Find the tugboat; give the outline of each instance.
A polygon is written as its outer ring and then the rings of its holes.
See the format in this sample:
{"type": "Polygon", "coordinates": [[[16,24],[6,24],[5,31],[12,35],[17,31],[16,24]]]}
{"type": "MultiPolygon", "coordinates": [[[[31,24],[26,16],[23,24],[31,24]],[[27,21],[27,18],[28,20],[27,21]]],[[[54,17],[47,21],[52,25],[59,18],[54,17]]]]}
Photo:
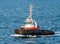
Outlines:
{"type": "Polygon", "coordinates": [[[19,29],[17,29],[13,32],[15,32],[15,36],[19,36],[23,37],[21,36],[26,37],[34,37],[40,35],[38,36],[43,35],[54,35],[55,34],[54,31],[50,30],[40,30],[40,28],[37,23],[33,18],[32,20],[32,7],[33,5],[31,3],[30,8],[30,17],[29,15],[25,22],[27,24],[25,24],[19,29]]]}

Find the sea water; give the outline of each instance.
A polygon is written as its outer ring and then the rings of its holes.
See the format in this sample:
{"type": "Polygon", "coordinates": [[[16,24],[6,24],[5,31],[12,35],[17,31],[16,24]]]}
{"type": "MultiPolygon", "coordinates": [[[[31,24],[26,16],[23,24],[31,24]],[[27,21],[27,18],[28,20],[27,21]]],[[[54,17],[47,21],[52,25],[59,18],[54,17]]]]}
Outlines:
{"type": "Polygon", "coordinates": [[[60,32],[60,0],[0,0],[0,44],[60,44],[60,35],[56,36],[58,35],[54,36],[42,36],[34,38],[16,38],[9,35],[14,34],[14,30],[17,28],[19,28],[23,25],[26,18],[30,15],[29,10],[29,5],[32,4],[33,4],[33,19],[35,19],[38,23],[39,26],[41,30],[44,29],[52,30],[52,31],[56,32],[60,32]]]}

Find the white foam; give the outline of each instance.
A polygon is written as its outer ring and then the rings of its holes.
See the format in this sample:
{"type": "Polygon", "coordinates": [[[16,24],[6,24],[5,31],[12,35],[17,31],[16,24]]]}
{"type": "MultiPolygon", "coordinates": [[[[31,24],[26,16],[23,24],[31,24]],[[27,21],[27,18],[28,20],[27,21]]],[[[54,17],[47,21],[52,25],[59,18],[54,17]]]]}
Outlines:
{"type": "Polygon", "coordinates": [[[17,34],[13,34],[10,36],[19,37],[36,37],[36,35],[32,36],[33,35],[23,35],[17,34]]]}

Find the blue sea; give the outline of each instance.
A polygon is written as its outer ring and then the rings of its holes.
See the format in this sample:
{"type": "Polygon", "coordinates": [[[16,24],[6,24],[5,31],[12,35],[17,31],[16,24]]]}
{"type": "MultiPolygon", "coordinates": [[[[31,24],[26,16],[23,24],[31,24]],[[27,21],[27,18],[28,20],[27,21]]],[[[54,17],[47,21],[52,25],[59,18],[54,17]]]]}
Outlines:
{"type": "Polygon", "coordinates": [[[60,44],[60,35],[58,36],[41,36],[38,38],[39,37],[33,38],[16,38],[9,35],[14,34],[14,30],[17,28],[19,28],[25,23],[25,19],[30,15],[30,9],[29,11],[30,4],[33,4],[33,19],[34,19],[38,22],[38,26],[39,25],[41,30],[44,29],[48,29],[56,32],[60,32],[60,0],[0,0],[0,44],[60,44]]]}

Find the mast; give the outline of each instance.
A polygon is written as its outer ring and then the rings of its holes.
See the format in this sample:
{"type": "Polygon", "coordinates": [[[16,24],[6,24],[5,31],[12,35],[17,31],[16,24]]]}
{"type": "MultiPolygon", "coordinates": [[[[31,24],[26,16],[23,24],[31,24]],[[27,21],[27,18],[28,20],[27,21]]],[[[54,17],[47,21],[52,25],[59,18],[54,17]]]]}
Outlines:
{"type": "Polygon", "coordinates": [[[31,3],[30,8],[30,18],[32,18],[32,10],[33,6],[32,8],[33,5],[31,3]]]}
{"type": "Polygon", "coordinates": [[[33,6],[32,8],[33,5],[31,3],[30,8],[30,14],[26,20],[26,22],[32,22],[32,10],[33,6]]]}

